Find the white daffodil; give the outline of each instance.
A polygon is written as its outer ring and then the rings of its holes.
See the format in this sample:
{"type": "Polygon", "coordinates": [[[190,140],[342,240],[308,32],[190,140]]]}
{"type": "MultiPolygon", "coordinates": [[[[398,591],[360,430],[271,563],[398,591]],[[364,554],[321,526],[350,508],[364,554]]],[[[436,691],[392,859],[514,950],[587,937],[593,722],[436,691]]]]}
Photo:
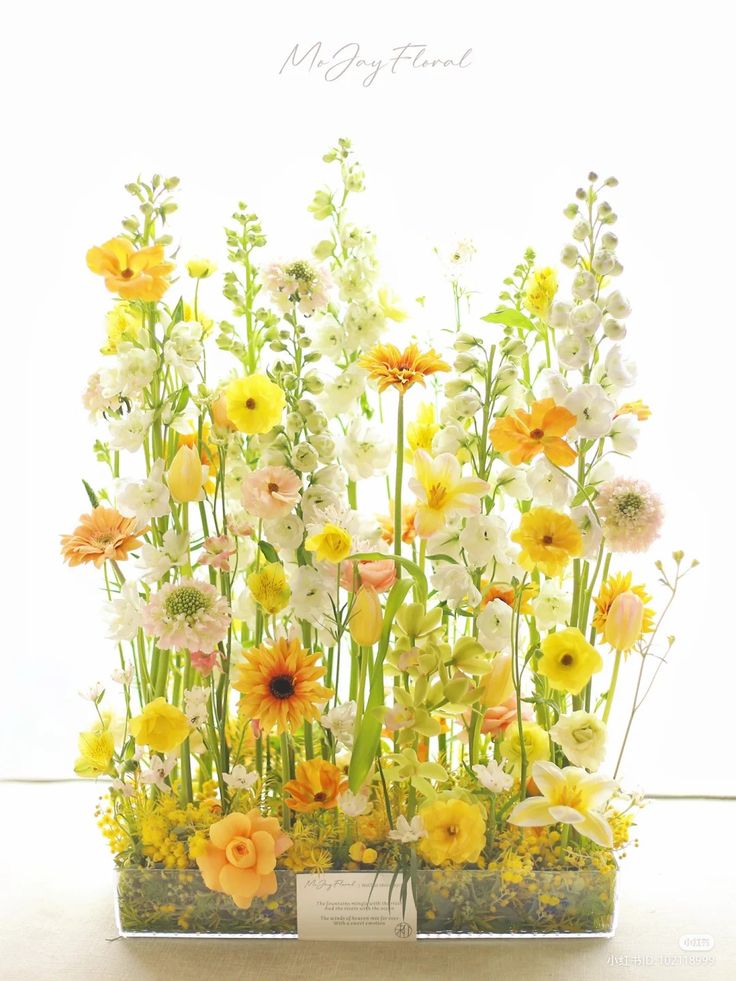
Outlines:
{"type": "Polygon", "coordinates": [[[560,717],[555,725],[550,728],[550,734],[554,740],[562,749],[571,764],[593,771],[597,770],[605,758],[606,749],[607,729],[605,723],[592,713],[581,710],[560,717]]]}
{"type": "Polygon", "coordinates": [[[472,768],[482,786],[489,790],[491,793],[498,794],[510,789],[513,786],[514,780],[512,775],[506,773],[501,765],[492,758],[486,765],[476,764],[472,768]]]}
{"type": "Polygon", "coordinates": [[[416,842],[425,837],[427,833],[420,815],[415,815],[410,823],[404,815],[399,815],[397,819],[395,829],[388,831],[388,837],[403,844],[408,844],[416,842]]]}
{"type": "Polygon", "coordinates": [[[613,833],[610,825],[599,809],[607,803],[617,786],[616,782],[575,767],[560,768],[548,761],[538,761],[533,764],[531,775],[542,795],[527,798],[516,805],[508,818],[509,823],[524,827],[534,827],[560,823],[571,824],[578,833],[604,847],[611,848],[613,844],[613,833]]]}

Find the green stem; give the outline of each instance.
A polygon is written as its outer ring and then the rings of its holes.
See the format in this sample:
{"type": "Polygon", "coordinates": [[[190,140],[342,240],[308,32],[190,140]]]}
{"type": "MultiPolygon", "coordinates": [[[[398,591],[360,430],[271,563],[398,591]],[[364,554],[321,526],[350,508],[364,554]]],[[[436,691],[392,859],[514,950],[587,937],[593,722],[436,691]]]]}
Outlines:
{"type": "MultiPolygon", "coordinates": [[[[402,550],[402,494],[404,451],[404,402],[403,393],[399,393],[397,418],[396,473],[394,492],[394,555],[400,555],[402,550]]],[[[397,576],[401,577],[401,567],[397,566],[397,576]]]]}
{"type": "Polygon", "coordinates": [[[603,715],[603,722],[607,723],[609,717],[618,678],[620,664],[622,653],[619,649],[616,653],[610,685],[606,697],[606,703],[603,715]]]}

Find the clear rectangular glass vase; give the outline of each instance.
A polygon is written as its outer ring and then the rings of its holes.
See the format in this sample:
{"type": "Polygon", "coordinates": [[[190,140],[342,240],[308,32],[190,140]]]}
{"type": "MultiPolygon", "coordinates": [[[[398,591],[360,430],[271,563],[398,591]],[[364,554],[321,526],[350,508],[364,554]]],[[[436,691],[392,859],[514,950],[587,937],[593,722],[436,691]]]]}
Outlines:
{"type": "MultiPolygon", "coordinates": [[[[418,939],[444,939],[586,937],[610,938],[615,932],[617,905],[617,869],[538,869],[518,877],[495,871],[453,869],[419,870],[416,883],[417,935],[418,939]]],[[[277,871],[278,891],[266,899],[255,899],[248,910],[239,909],[228,895],[208,890],[197,870],[126,868],[116,870],[116,921],[121,937],[173,937],[298,938],[296,874],[285,870],[277,871]]]]}

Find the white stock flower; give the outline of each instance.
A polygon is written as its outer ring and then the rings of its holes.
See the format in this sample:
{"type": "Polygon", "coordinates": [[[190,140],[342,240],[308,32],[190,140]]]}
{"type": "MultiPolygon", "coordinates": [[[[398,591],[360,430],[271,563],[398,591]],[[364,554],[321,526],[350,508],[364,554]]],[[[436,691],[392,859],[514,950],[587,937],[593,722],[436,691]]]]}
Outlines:
{"type": "Polygon", "coordinates": [[[118,345],[117,357],[113,366],[104,368],[100,371],[100,383],[103,396],[109,398],[117,395],[131,399],[137,399],[150,383],[158,366],[158,356],[151,348],[139,348],[126,341],[118,345]]]}
{"type": "Polygon", "coordinates": [[[367,795],[360,792],[355,794],[348,790],[344,790],[337,798],[338,807],[347,817],[354,818],[368,814],[372,811],[373,806],[367,795]]]}
{"type": "Polygon", "coordinates": [[[230,787],[234,790],[251,790],[260,778],[257,771],[248,771],[246,767],[240,763],[231,768],[230,773],[223,773],[223,779],[226,785],[230,787]]]}
{"type": "Polygon", "coordinates": [[[557,510],[563,509],[568,503],[572,494],[573,485],[571,481],[544,457],[538,457],[530,467],[527,473],[527,479],[532,497],[535,504],[551,507],[557,510]]]}
{"type": "Polygon", "coordinates": [[[477,618],[477,623],[480,641],[488,651],[501,652],[509,650],[511,646],[511,636],[512,608],[502,600],[497,598],[488,603],[477,618]]]}
{"type": "Polygon", "coordinates": [[[385,473],[390,463],[392,452],[392,444],[382,427],[370,423],[364,416],[357,416],[350,423],[342,441],[342,449],[341,462],[350,479],[356,482],[385,473]]]}
{"type": "Polygon", "coordinates": [[[593,558],[598,552],[602,537],[602,531],[599,524],[589,506],[584,504],[571,509],[571,516],[580,531],[583,543],[583,558],[588,559],[593,558]]]}
{"type": "Polygon", "coordinates": [[[562,588],[555,579],[547,579],[540,587],[538,594],[530,602],[530,606],[536,619],[537,627],[542,630],[547,630],[553,627],[567,622],[571,614],[572,604],[572,597],[570,593],[562,588]]]}
{"type": "Polygon", "coordinates": [[[158,549],[145,542],[141,547],[137,567],[143,570],[139,578],[148,583],[154,583],[161,579],[172,567],[183,565],[187,560],[189,544],[189,535],[184,532],[179,533],[172,529],[164,533],[162,547],[158,549]]]}
{"type": "Polygon", "coordinates": [[[275,547],[291,551],[297,550],[304,537],[304,524],[297,514],[289,514],[284,517],[265,520],[263,524],[264,537],[275,547]]]}
{"type": "Polygon", "coordinates": [[[459,537],[459,543],[464,550],[468,562],[476,568],[483,568],[495,559],[499,563],[509,561],[510,555],[508,529],[504,519],[496,515],[476,515],[468,518],[459,537]]]}
{"type": "Polygon", "coordinates": [[[570,327],[573,332],[586,338],[592,338],[601,322],[602,317],[602,313],[599,306],[593,300],[587,300],[573,308],[570,317],[570,327]]]}
{"type": "Polygon", "coordinates": [[[580,368],[587,364],[591,356],[591,347],[589,341],[583,336],[574,332],[571,332],[560,340],[557,346],[557,351],[560,362],[569,368],[574,369],[580,368]]]}
{"type": "Polygon", "coordinates": [[[571,304],[561,301],[556,301],[551,304],[548,320],[550,326],[556,328],[568,328],[570,323],[571,304]]]}
{"type": "Polygon", "coordinates": [[[617,453],[630,454],[636,450],[640,430],[637,418],[634,414],[626,413],[614,419],[609,435],[614,449],[617,453]]]}
{"type": "Polygon", "coordinates": [[[184,382],[191,383],[196,377],[195,369],[203,357],[204,350],[201,342],[203,333],[201,323],[181,321],[172,326],[168,340],[164,344],[164,361],[175,369],[184,382]]]}
{"type": "Polygon", "coordinates": [[[345,348],[352,353],[360,349],[366,350],[374,346],[379,339],[385,325],[385,315],[380,305],[370,300],[357,303],[352,303],[348,309],[344,320],[345,342],[345,348]]]}
{"type": "Polygon", "coordinates": [[[119,642],[132,640],[136,637],[138,630],[142,625],[141,614],[142,609],[140,597],[136,583],[131,581],[126,581],[122,587],[118,597],[110,601],[106,608],[105,613],[108,626],[108,638],[119,642]]]}
{"type": "Polygon", "coordinates": [[[354,258],[349,260],[336,272],[334,277],[339,289],[340,298],[347,302],[365,300],[376,278],[375,263],[369,260],[354,258]]]}
{"type": "Polygon", "coordinates": [[[356,362],[327,383],[320,397],[320,404],[327,417],[331,418],[344,413],[353,407],[365,390],[367,374],[356,362]]]}
{"type": "Polygon", "coordinates": [[[463,604],[474,608],[480,603],[481,595],[473,582],[471,575],[464,566],[443,562],[441,562],[431,576],[431,584],[437,592],[437,598],[439,602],[447,602],[451,609],[455,610],[463,604]]]}
{"type": "Polygon", "coordinates": [[[550,734],[555,742],[560,746],[571,764],[593,771],[597,770],[605,758],[607,733],[606,724],[595,715],[589,712],[581,710],[560,717],[555,725],[550,728],[550,734]]]}
{"type": "Polygon", "coordinates": [[[572,293],[577,299],[586,300],[592,296],[595,292],[597,283],[594,275],[587,270],[580,269],[576,274],[573,280],[572,287],[572,293]]]}
{"type": "Polygon", "coordinates": [[[501,765],[491,758],[486,765],[476,764],[472,768],[479,782],[484,787],[492,793],[497,794],[509,790],[513,786],[514,780],[513,776],[506,773],[501,765]]]}
{"type": "Polygon", "coordinates": [[[324,727],[332,732],[333,737],[347,749],[352,748],[354,728],[357,708],[356,702],[351,700],[333,708],[320,718],[320,722],[324,727]]]}
{"type": "Polygon", "coordinates": [[[403,844],[408,844],[413,843],[427,836],[427,833],[422,820],[421,815],[415,815],[410,823],[404,815],[399,815],[397,819],[395,829],[388,831],[388,838],[399,842],[403,844]]]}
{"type": "Polygon", "coordinates": [[[578,438],[595,439],[602,437],[609,433],[616,408],[615,402],[608,396],[599,384],[583,384],[574,389],[566,398],[562,405],[577,416],[576,423],[570,434],[570,438],[574,439],[578,438]]]}
{"type": "Polygon", "coordinates": [[[148,476],[140,481],[127,481],[117,495],[117,506],[120,513],[127,517],[136,517],[141,526],[148,524],[152,518],[168,516],[169,512],[170,493],[168,486],[163,482],[164,463],[163,459],[157,459],[151,468],[148,476]]]}
{"type": "Polygon", "coordinates": [[[109,444],[112,449],[119,450],[125,450],[129,452],[137,452],[142,446],[154,417],[153,411],[136,408],[124,416],[109,420],[109,444]]]}

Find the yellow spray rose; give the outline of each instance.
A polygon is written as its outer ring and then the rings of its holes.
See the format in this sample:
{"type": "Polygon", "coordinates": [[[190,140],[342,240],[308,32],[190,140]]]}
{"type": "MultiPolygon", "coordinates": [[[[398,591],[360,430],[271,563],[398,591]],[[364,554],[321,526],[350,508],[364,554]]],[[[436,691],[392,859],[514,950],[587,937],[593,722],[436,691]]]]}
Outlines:
{"type": "Polygon", "coordinates": [[[307,538],[304,544],[306,550],[316,553],[317,561],[327,561],[333,563],[338,563],[349,556],[352,548],[352,540],[348,531],[328,522],[321,531],[307,538]]]}
{"type": "Polygon", "coordinates": [[[556,690],[569,692],[576,696],[586,686],[592,675],[603,668],[603,661],[599,653],[585,638],[578,628],[570,627],[548,635],[541,644],[542,655],[537,666],[538,673],[547,678],[551,687],[556,690]]]}
{"type": "MultiPolygon", "coordinates": [[[[527,766],[530,767],[533,762],[549,759],[549,740],[547,732],[537,723],[525,720],[522,724],[523,742],[527,766]]],[[[501,756],[512,764],[514,775],[519,776],[521,771],[522,753],[518,723],[512,722],[507,728],[501,746],[501,756]]]]}
{"type": "Polygon", "coordinates": [[[142,713],[130,720],[130,730],[137,744],[146,745],[153,751],[167,753],[179,746],[189,734],[190,728],[186,715],[178,708],[167,703],[163,697],[158,697],[146,705],[142,713]]]}
{"type": "Polygon", "coordinates": [[[234,380],[227,387],[225,391],[227,417],[240,431],[250,435],[267,433],[280,421],[285,404],[285,393],[264,375],[254,374],[243,378],[234,380]]]}
{"type": "Polygon", "coordinates": [[[486,821],[480,807],[459,799],[443,800],[439,799],[425,805],[420,812],[426,836],[420,840],[418,847],[419,854],[432,865],[476,863],[485,844],[486,821]]]}
{"type": "Polygon", "coordinates": [[[247,584],[255,602],[271,615],[278,613],[286,607],[291,594],[283,567],[280,563],[268,563],[260,570],[247,576],[247,584]]]}

